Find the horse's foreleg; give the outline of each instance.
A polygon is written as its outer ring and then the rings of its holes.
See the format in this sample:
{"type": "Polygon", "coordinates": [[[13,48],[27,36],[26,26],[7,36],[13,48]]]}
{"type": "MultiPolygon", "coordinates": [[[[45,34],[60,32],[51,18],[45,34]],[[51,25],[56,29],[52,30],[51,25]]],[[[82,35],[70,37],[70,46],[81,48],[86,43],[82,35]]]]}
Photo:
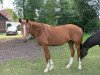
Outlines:
{"type": "Polygon", "coordinates": [[[48,49],[48,46],[47,45],[43,45],[44,52],[46,60],[46,62],[47,64],[45,69],[44,72],[48,72],[48,71],[53,69],[54,65],[53,66],[53,62],[51,58],[50,53],[48,49]]]}
{"type": "Polygon", "coordinates": [[[66,67],[66,68],[70,68],[71,64],[72,66],[74,54],[75,53],[73,44],[75,43],[71,42],[68,42],[70,50],[71,56],[71,57],[67,66],[66,67]]]}
{"type": "Polygon", "coordinates": [[[80,53],[80,44],[75,44],[77,49],[77,53],[79,64],[78,69],[82,69],[81,64],[80,53]]]}

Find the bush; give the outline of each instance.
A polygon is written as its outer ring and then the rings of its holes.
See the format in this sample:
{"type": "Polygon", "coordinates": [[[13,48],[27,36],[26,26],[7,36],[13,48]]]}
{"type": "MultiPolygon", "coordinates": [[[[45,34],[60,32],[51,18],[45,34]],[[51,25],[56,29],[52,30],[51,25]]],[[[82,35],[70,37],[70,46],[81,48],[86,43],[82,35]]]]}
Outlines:
{"type": "Polygon", "coordinates": [[[100,25],[100,23],[98,19],[91,19],[91,21],[90,19],[86,25],[85,29],[85,33],[89,33],[93,32],[98,29],[99,29],[100,25]]]}

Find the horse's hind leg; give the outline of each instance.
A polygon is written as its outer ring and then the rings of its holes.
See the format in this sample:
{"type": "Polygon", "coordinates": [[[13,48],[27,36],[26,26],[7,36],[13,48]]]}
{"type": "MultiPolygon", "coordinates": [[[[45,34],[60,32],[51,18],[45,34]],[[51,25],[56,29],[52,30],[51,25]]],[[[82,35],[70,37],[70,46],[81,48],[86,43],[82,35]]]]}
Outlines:
{"type": "Polygon", "coordinates": [[[70,68],[71,64],[72,66],[74,54],[75,53],[74,48],[74,42],[73,41],[69,41],[68,43],[69,45],[71,56],[70,60],[67,66],[66,67],[66,68],[70,68]]]}
{"type": "Polygon", "coordinates": [[[75,43],[76,49],[77,47],[77,52],[79,64],[78,69],[83,69],[81,68],[81,64],[80,53],[80,43],[75,43]]]}

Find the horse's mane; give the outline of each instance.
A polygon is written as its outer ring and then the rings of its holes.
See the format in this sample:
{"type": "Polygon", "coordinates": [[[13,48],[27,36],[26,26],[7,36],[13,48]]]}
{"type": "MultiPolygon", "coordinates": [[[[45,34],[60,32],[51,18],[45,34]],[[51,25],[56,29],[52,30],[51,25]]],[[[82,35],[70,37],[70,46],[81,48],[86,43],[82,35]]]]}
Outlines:
{"type": "Polygon", "coordinates": [[[30,21],[28,21],[32,24],[31,25],[35,24],[33,25],[40,26],[44,24],[42,23],[36,22],[30,21]]]}
{"type": "Polygon", "coordinates": [[[38,28],[40,28],[40,31],[42,29],[46,29],[46,31],[48,27],[49,29],[51,26],[51,25],[43,23],[36,22],[30,21],[31,24],[34,28],[34,26],[38,28]]]}

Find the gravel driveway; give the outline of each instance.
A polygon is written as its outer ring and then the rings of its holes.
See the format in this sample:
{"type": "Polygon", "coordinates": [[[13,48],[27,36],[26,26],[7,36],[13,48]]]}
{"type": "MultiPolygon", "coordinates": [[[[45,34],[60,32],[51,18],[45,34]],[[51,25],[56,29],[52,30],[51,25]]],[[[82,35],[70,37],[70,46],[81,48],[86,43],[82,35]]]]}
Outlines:
{"type": "Polygon", "coordinates": [[[30,40],[26,43],[25,44],[21,38],[14,38],[12,39],[0,39],[0,62],[3,62],[7,60],[18,58],[31,59],[35,60],[37,58],[42,56],[43,55],[43,51],[41,47],[40,46],[36,46],[36,42],[34,40],[30,40]]]}

